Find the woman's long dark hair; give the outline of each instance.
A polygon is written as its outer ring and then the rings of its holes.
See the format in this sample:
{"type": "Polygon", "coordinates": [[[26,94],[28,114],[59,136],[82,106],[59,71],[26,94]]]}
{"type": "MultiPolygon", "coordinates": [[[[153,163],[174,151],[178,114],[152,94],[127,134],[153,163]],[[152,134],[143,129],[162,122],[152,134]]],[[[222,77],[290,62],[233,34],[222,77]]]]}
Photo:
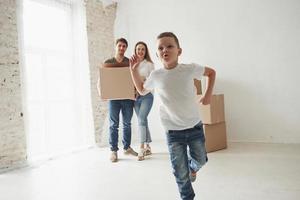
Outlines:
{"type": "Polygon", "coordinates": [[[137,55],[136,52],[136,47],[140,44],[144,45],[145,47],[145,51],[146,49],[145,53],[145,57],[144,58],[148,61],[152,63],[154,62],[151,60],[151,59],[148,48],[146,44],[147,43],[145,43],[141,41],[140,41],[136,43],[134,50],[134,54],[137,55]]]}

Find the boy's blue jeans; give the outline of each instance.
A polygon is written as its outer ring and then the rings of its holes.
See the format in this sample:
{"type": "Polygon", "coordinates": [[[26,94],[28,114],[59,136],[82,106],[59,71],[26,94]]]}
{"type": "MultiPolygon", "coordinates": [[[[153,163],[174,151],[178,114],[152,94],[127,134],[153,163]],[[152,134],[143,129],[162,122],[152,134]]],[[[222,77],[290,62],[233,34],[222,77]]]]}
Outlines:
{"type": "Polygon", "coordinates": [[[109,143],[111,147],[111,151],[117,151],[119,150],[118,145],[118,138],[119,120],[120,110],[122,115],[123,129],[123,137],[122,141],[124,148],[124,149],[128,149],[130,147],[131,141],[131,120],[133,115],[133,111],[134,101],[132,100],[126,99],[124,100],[110,100],[108,104],[109,110],[109,123],[110,121],[109,130],[109,143]]]}
{"type": "Polygon", "coordinates": [[[150,111],[152,107],[153,103],[153,94],[151,93],[149,93],[144,96],[138,96],[135,102],[134,107],[135,111],[137,115],[138,121],[138,130],[140,137],[140,142],[141,144],[145,143],[149,143],[152,142],[152,141],[148,125],[148,120],[147,118],[150,111]]]}
{"type": "Polygon", "coordinates": [[[177,183],[182,200],[193,200],[195,195],[189,176],[190,170],[197,172],[207,161],[207,156],[205,146],[205,138],[202,123],[200,122],[192,128],[183,130],[171,130],[167,131],[167,139],[169,152],[174,175],[177,183]]]}

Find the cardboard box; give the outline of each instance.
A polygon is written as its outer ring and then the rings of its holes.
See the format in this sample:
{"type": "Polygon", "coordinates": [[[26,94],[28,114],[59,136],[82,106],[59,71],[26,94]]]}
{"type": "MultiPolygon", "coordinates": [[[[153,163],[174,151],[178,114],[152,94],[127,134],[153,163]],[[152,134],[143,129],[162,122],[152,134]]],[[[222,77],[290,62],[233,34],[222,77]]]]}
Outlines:
{"type": "Polygon", "coordinates": [[[209,125],[207,124],[203,125],[204,129],[205,136],[206,140],[205,144],[206,146],[206,150],[207,152],[211,152],[219,150],[224,149],[227,147],[226,128],[226,124],[225,121],[220,123],[209,125]]]}
{"type": "MultiPolygon", "coordinates": [[[[205,124],[213,124],[223,122],[225,121],[224,101],[224,95],[222,94],[218,94],[220,95],[212,95],[211,103],[209,105],[205,105],[199,104],[199,108],[202,119],[202,123],[205,124]]],[[[202,96],[198,96],[199,99],[202,96]]]]}
{"type": "Polygon", "coordinates": [[[202,93],[202,89],[201,80],[194,79],[194,84],[196,88],[196,93],[197,95],[201,95],[202,93]]]}
{"type": "Polygon", "coordinates": [[[100,94],[102,99],[104,100],[125,99],[135,99],[135,89],[131,76],[129,67],[100,67],[100,94]]]}

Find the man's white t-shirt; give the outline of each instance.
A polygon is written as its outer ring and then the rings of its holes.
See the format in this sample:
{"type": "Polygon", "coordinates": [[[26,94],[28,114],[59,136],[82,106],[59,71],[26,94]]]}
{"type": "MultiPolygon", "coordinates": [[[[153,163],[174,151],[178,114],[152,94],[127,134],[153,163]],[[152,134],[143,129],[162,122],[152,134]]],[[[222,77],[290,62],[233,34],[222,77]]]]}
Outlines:
{"type": "Polygon", "coordinates": [[[195,96],[195,92],[194,79],[201,80],[204,72],[204,67],[197,64],[178,64],[175,68],[171,69],[167,69],[163,68],[156,70],[154,70],[146,80],[143,87],[147,90],[155,90],[160,98],[162,103],[160,106],[160,114],[161,120],[163,125],[166,130],[181,130],[191,128],[195,126],[201,120],[198,107],[195,96]]]}

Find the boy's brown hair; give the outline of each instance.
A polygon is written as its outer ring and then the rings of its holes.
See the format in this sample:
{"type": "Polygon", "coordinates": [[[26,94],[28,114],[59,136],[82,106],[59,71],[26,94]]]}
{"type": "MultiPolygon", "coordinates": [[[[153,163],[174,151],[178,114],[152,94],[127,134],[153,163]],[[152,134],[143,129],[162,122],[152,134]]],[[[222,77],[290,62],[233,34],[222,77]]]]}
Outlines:
{"type": "Polygon", "coordinates": [[[164,37],[170,37],[174,38],[175,41],[178,47],[179,48],[180,48],[179,41],[177,37],[174,33],[170,32],[162,32],[164,33],[160,33],[157,37],[157,39],[160,39],[164,37]]]}
{"type": "Polygon", "coordinates": [[[126,45],[126,47],[128,47],[128,43],[126,39],[124,38],[118,38],[115,43],[116,46],[118,43],[119,42],[125,43],[126,45]]]}

